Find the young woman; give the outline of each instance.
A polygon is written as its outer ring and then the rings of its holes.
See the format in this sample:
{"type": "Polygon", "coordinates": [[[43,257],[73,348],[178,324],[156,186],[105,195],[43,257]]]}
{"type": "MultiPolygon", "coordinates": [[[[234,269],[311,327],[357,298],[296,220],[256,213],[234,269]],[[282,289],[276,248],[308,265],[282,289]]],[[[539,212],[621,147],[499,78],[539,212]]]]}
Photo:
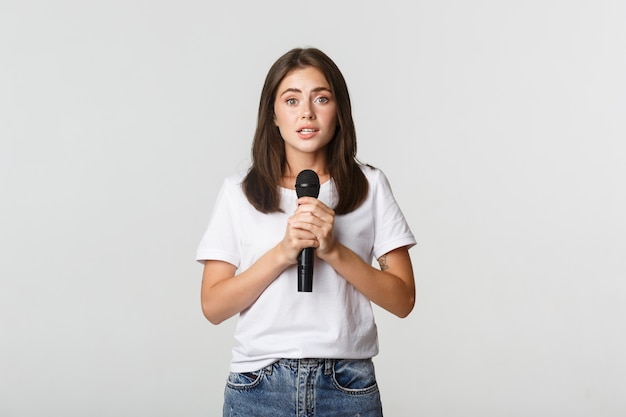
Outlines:
{"type": "Polygon", "coordinates": [[[227,177],[221,189],[196,257],[204,266],[201,294],[203,314],[215,325],[239,313],[229,377],[225,387],[224,416],[351,416],[374,417],[383,415],[371,358],[378,353],[377,333],[371,305],[371,301],[400,317],[406,317],[414,307],[415,289],[412,267],[408,251],[415,241],[384,174],[378,169],[359,163],[356,158],[356,136],[347,86],[341,72],[330,58],[316,48],[296,48],[281,56],[269,70],[261,95],[250,170],[227,177]],[[297,258],[303,248],[315,248],[313,292],[297,292],[297,258]],[[298,198],[294,189],[297,175],[304,169],[316,171],[321,183],[319,196],[298,198]],[[380,269],[370,266],[373,258],[378,259],[380,269]]]}

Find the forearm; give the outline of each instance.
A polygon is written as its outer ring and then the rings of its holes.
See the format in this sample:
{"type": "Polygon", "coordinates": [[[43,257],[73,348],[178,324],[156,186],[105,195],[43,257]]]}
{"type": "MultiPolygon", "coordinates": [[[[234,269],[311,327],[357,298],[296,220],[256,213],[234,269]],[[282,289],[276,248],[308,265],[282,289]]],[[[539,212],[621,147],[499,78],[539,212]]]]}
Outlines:
{"type": "Polygon", "coordinates": [[[410,260],[407,249],[401,249],[392,256],[393,266],[385,271],[380,270],[365,262],[351,250],[342,244],[337,243],[336,248],[324,256],[324,260],[331,265],[334,269],[360,292],[370,300],[386,310],[400,317],[405,317],[412,311],[415,301],[415,288],[410,260]]]}
{"type": "Polygon", "coordinates": [[[252,305],[269,284],[275,280],[290,264],[289,260],[282,254],[278,247],[274,247],[258,259],[251,267],[234,277],[235,268],[231,265],[230,273],[225,266],[205,266],[205,271],[203,276],[202,297],[202,308],[205,316],[212,324],[218,324],[242,311],[252,305]]]}

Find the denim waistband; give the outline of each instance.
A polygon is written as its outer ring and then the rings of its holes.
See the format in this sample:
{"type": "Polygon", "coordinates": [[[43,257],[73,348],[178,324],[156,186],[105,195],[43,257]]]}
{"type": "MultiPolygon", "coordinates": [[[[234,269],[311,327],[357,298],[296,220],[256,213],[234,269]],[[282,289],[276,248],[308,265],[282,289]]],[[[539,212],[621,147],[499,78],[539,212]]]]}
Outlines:
{"type": "Polygon", "coordinates": [[[305,368],[309,368],[324,367],[325,373],[332,372],[333,367],[336,360],[334,359],[309,358],[295,359],[284,358],[277,361],[277,364],[283,366],[288,367],[292,369],[305,368]]]}

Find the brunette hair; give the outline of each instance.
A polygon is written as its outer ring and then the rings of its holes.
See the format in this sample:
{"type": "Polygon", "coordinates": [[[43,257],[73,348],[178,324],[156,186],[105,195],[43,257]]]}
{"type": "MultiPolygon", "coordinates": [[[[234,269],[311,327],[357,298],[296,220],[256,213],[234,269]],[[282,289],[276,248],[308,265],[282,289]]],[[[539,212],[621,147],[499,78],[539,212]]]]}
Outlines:
{"type": "Polygon", "coordinates": [[[280,212],[280,194],[278,186],[286,168],[285,144],[274,122],[274,106],[277,88],[286,75],[295,69],[313,67],[321,71],[330,85],[332,92],[337,104],[337,126],[334,137],[327,146],[327,163],[330,176],[334,180],[339,198],[337,204],[334,208],[336,214],[345,214],[354,210],[365,200],[368,190],[368,182],[360,167],[360,163],[356,158],[357,142],[348,89],[344,78],[337,65],[325,54],[317,48],[296,48],[287,52],[274,63],[267,74],[260,98],[257,124],[252,147],[251,166],[242,184],[243,190],[250,203],[258,210],[264,213],[280,212]]]}

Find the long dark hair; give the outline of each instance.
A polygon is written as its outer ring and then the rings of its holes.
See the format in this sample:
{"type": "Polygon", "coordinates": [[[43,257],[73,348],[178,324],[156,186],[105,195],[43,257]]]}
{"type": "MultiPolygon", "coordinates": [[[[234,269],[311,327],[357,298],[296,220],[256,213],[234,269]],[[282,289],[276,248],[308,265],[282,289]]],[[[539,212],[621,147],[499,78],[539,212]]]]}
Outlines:
{"type": "Polygon", "coordinates": [[[245,194],[250,203],[258,210],[264,213],[280,212],[280,194],[278,186],[286,168],[285,144],[274,122],[274,106],[277,88],[285,76],[295,69],[315,67],[325,75],[337,104],[337,128],[334,136],[327,146],[327,166],[330,174],[335,183],[339,197],[338,202],[334,209],[336,214],[346,214],[356,209],[366,197],[368,190],[368,183],[356,157],[357,143],[350,99],[345,79],[337,66],[326,54],[315,48],[296,48],[287,52],[274,63],[267,74],[260,99],[257,124],[252,147],[252,164],[242,185],[245,194]]]}

